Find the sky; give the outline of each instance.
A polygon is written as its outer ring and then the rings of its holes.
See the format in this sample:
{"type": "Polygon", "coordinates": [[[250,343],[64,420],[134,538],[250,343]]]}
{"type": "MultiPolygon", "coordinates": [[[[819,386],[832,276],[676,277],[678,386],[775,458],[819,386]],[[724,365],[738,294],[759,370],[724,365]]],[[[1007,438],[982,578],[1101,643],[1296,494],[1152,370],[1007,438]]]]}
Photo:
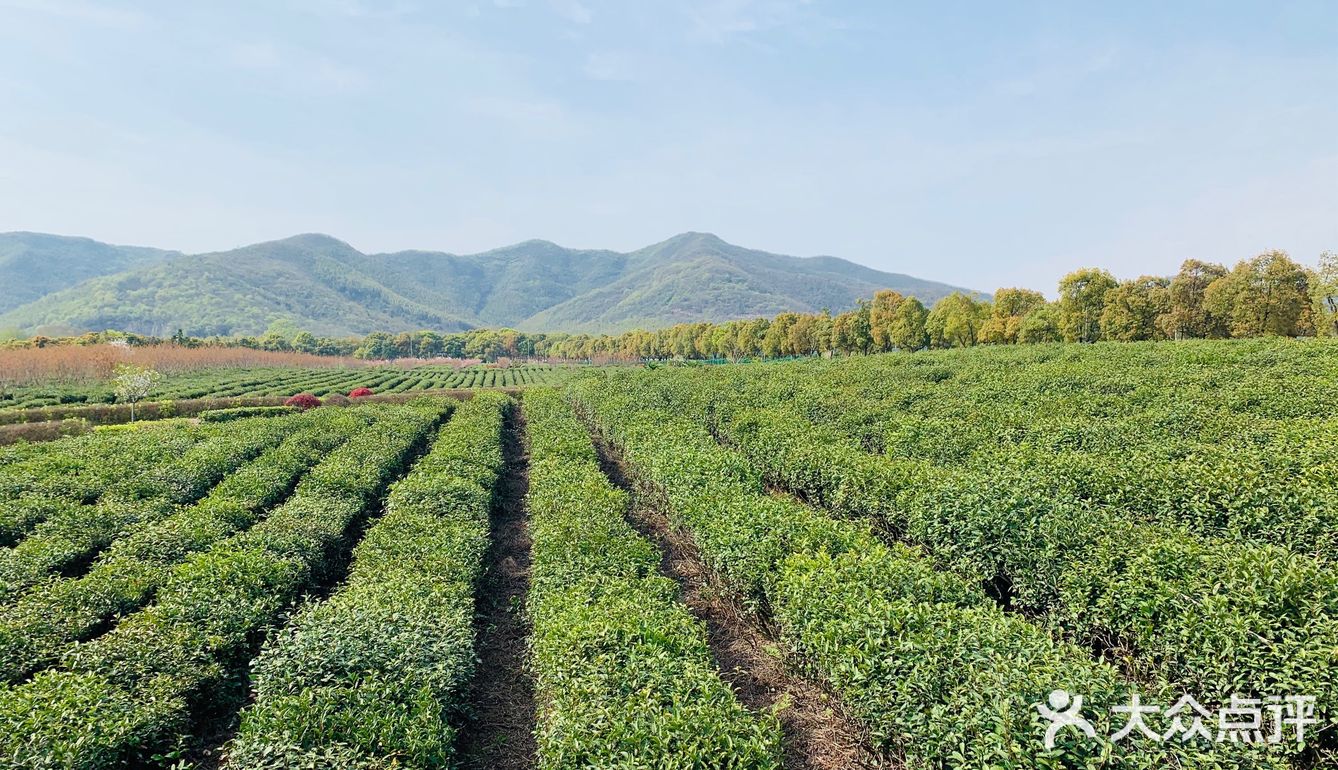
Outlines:
{"type": "Polygon", "coordinates": [[[708,231],[740,245],[794,255],[835,255],[881,269],[982,289],[1023,285],[1051,293],[1062,274],[1083,266],[1103,266],[1122,278],[1173,273],[1186,257],[1228,263],[1276,248],[1312,265],[1323,250],[1338,250],[1338,2],[912,2],[792,0],[596,0],[109,2],[86,0],[0,0],[0,230],[32,230],[195,252],[219,250],[304,232],[327,232],[368,253],[414,248],[467,253],[538,237],[574,247],[632,250],[689,230],[708,231]]]}

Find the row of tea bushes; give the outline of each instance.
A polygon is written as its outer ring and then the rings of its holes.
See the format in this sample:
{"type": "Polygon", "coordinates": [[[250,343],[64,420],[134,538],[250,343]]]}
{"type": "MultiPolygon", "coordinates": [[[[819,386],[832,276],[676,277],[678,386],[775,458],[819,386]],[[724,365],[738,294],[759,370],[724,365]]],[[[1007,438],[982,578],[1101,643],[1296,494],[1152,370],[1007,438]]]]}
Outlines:
{"type": "Polygon", "coordinates": [[[703,768],[780,768],[780,730],[774,716],[750,714],[713,667],[704,627],[677,601],[674,581],[658,574],[660,553],[623,519],[629,497],[611,485],[600,468],[587,430],[558,392],[532,389],[524,394],[531,459],[528,505],[533,547],[532,581],[528,606],[533,622],[532,656],[539,710],[536,732],[540,767],[549,770],[608,767],[703,768]]]}
{"type": "Polygon", "coordinates": [[[0,469],[0,546],[12,546],[39,524],[49,518],[97,501],[104,493],[125,479],[142,475],[154,467],[181,455],[209,434],[204,431],[174,423],[169,426],[156,426],[154,430],[114,434],[91,434],[33,446],[13,462],[0,469]]]}
{"type": "MultiPolygon", "coordinates": [[[[1052,751],[1043,748],[1047,724],[1036,708],[1054,689],[1085,695],[1099,737],[1114,733],[1109,707],[1128,703],[1135,688],[1112,666],[1093,660],[1086,649],[1058,640],[1020,616],[1000,610],[975,583],[939,569],[917,549],[883,544],[863,522],[836,520],[792,500],[765,494],[761,477],[740,454],[721,447],[705,428],[683,418],[658,395],[591,377],[572,388],[626,457],[648,494],[659,496],[673,523],[692,535],[706,562],[736,591],[776,622],[781,640],[797,666],[828,681],[880,749],[916,767],[1084,768],[1185,766],[1234,768],[1284,766],[1284,760],[1251,747],[1093,740],[1062,733],[1052,751]]],[[[1149,702],[1165,697],[1165,691],[1143,691],[1149,702]]]]}
{"type": "Polygon", "coordinates": [[[278,420],[254,419],[235,424],[139,474],[126,477],[109,488],[95,504],[65,508],[34,527],[33,531],[11,548],[0,549],[0,603],[8,603],[53,573],[75,574],[110,543],[146,525],[169,517],[179,505],[197,501],[230,473],[281,442],[297,423],[288,418],[278,420]]]}
{"type": "MultiPolygon", "coordinates": [[[[1226,703],[1232,694],[1327,693],[1338,687],[1338,572],[1333,565],[1269,544],[1225,540],[1196,534],[1175,523],[1146,523],[1050,493],[1046,483],[1029,474],[996,473],[947,477],[909,461],[870,456],[824,427],[804,424],[791,409],[741,411],[717,423],[718,435],[739,447],[771,482],[846,515],[867,516],[895,535],[926,548],[940,564],[1007,592],[1000,598],[1058,628],[1067,636],[1102,653],[1141,680],[1171,685],[1211,703],[1226,703]]],[[[1321,704],[1320,719],[1327,719],[1333,704],[1321,704]]]]}
{"type": "Polygon", "coordinates": [[[115,618],[141,608],[171,575],[172,567],[188,556],[253,525],[272,507],[280,503],[304,474],[329,453],[361,431],[377,431],[375,407],[358,410],[327,410],[311,414],[288,438],[223,480],[201,501],[117,540],[96,560],[85,575],[71,579],[57,579],[26,594],[15,605],[0,612],[0,679],[13,682],[53,663],[72,642],[87,640],[115,618]]]}
{"type": "Polygon", "coordinates": [[[16,768],[104,768],[172,766],[181,752],[197,742],[195,730],[213,714],[236,708],[251,647],[303,592],[335,577],[358,524],[452,408],[451,404],[437,402],[387,409],[376,431],[360,435],[334,451],[302,479],[293,497],[253,527],[177,564],[151,605],[127,617],[111,632],[70,650],[59,667],[41,672],[25,684],[0,690],[0,763],[16,768]]]}
{"type": "Polygon", "coordinates": [[[390,492],[385,512],[357,547],[347,581],[327,600],[306,605],[283,631],[270,639],[253,666],[254,703],[242,713],[240,732],[227,751],[227,766],[243,769],[314,767],[337,769],[398,767],[433,768],[450,766],[454,737],[451,719],[461,710],[463,690],[474,669],[474,590],[488,544],[489,509],[503,465],[501,447],[503,418],[513,402],[500,394],[481,394],[460,406],[431,449],[390,492]]]}

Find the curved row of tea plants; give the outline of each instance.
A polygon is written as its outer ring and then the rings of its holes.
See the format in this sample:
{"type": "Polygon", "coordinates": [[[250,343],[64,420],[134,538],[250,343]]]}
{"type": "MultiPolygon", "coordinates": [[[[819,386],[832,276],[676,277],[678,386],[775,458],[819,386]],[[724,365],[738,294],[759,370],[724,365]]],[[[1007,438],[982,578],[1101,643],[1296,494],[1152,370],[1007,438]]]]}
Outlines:
{"type": "MultiPolygon", "coordinates": [[[[1338,369],[1305,345],[1287,344],[1260,360],[1210,346],[1101,349],[1065,352],[1058,364],[1026,358],[1031,368],[1019,369],[997,352],[909,373],[899,359],[886,357],[826,364],[819,384],[803,366],[609,374],[641,397],[690,415],[748,455],[769,481],[846,516],[869,516],[892,536],[926,547],[940,563],[992,587],[1000,600],[1059,629],[1144,680],[1171,682],[1210,702],[1225,702],[1231,694],[1329,693],[1338,687],[1338,570],[1331,559],[1338,542],[1338,443],[1326,439],[1322,425],[1335,425],[1333,397],[1313,387],[1312,372],[1338,369]],[[1041,440],[1063,422],[1032,429],[1056,411],[1046,394],[1092,418],[1101,413],[1121,415],[1125,449],[1069,451],[1041,440]],[[882,426],[882,437],[924,434],[948,442],[952,427],[937,415],[949,409],[972,449],[937,457],[920,442],[881,442],[882,456],[867,454],[868,426],[882,426]],[[1280,390],[1296,384],[1300,396],[1283,394],[1260,416],[1257,400],[1231,395],[1233,389],[1256,394],[1273,381],[1280,390]],[[1198,436],[1177,436],[1167,415],[1186,408],[1203,419],[1198,436]],[[1198,390],[1217,379],[1215,401],[1198,390]],[[1200,363],[1190,356],[1222,352],[1200,363]],[[744,392],[733,386],[746,381],[757,386],[744,392]]],[[[1338,716],[1332,699],[1322,699],[1319,716],[1330,726],[1338,716]]]]}
{"type": "Polygon", "coordinates": [[[546,390],[530,390],[524,396],[531,459],[528,504],[533,555],[529,608],[534,628],[531,649],[538,703],[538,767],[554,770],[601,767],[702,768],[780,768],[780,729],[774,717],[753,715],[741,704],[713,667],[704,627],[677,601],[674,581],[658,574],[660,553],[624,521],[628,496],[611,485],[600,468],[588,432],[560,394],[546,390]]]}
{"type": "Polygon", "coordinates": [[[1034,707],[1056,689],[1082,694],[1099,710],[1092,719],[1100,735],[1111,735],[1109,707],[1128,702],[1130,687],[1113,667],[1094,661],[1084,649],[1057,640],[1020,617],[1000,611],[977,586],[950,573],[938,571],[913,548],[885,545],[863,524],[832,519],[795,502],[764,494],[759,473],[741,456],[718,445],[705,429],[681,418],[654,397],[643,399],[633,390],[592,378],[574,384],[574,391],[626,457],[648,494],[659,495],[673,523],[691,534],[708,565],[755,607],[771,614],[796,664],[827,680],[868,730],[876,746],[919,767],[1163,767],[1170,763],[1206,767],[1277,766],[1282,760],[1235,746],[1141,742],[1114,744],[1062,735],[1052,751],[1042,748],[1046,724],[1034,707]]]}
{"type": "Polygon", "coordinates": [[[40,586],[0,613],[0,681],[17,681],[53,663],[71,643],[89,639],[117,617],[141,608],[170,576],[172,567],[186,557],[253,525],[269,508],[281,502],[307,470],[359,431],[376,432],[377,407],[349,410],[319,410],[309,413],[284,441],[223,480],[201,501],[113,542],[110,548],[99,556],[85,575],[40,586]]]}
{"type": "Polygon", "coordinates": [[[32,532],[11,548],[0,549],[0,603],[9,603],[50,575],[60,572],[75,573],[110,543],[146,525],[169,517],[179,505],[194,502],[236,469],[281,442],[294,425],[294,418],[256,418],[236,423],[139,475],[127,476],[106,490],[96,504],[63,509],[34,527],[32,532]]]}
{"type": "MultiPolygon", "coordinates": [[[[867,396],[827,390],[785,399],[788,408],[819,425],[829,426],[902,464],[919,464],[935,477],[959,476],[964,471],[975,476],[1021,478],[1046,497],[1081,500],[1086,504],[1150,522],[1176,522],[1200,532],[1282,546],[1303,555],[1329,558],[1338,548],[1338,443],[1327,439],[1338,427],[1338,417],[1273,418],[1237,414],[1203,418],[1220,424],[1211,429],[1198,425],[1199,435],[1191,435],[1151,407],[1117,419],[1098,420],[1108,433],[1122,437],[1115,447],[1093,447],[1090,439],[1076,439],[1077,448],[1064,445],[1076,434],[1067,427],[1015,427],[1010,438],[965,442],[972,448],[954,451],[948,458],[921,449],[928,439],[941,446],[991,425],[986,412],[973,407],[973,417],[910,418],[867,396]],[[876,438],[851,424],[878,427],[876,438]]],[[[766,405],[759,397],[740,409],[766,405]]]]}
{"type": "Polygon", "coordinates": [[[196,733],[210,716],[236,709],[251,647],[302,592],[333,577],[356,526],[452,407],[444,402],[387,408],[377,430],[357,437],[337,449],[303,478],[293,496],[257,525],[192,556],[174,568],[151,605],[126,617],[111,632],[69,650],[58,667],[41,672],[25,684],[0,689],[0,762],[15,768],[70,768],[167,767],[198,739],[196,733]]]}
{"type": "MultiPolygon", "coordinates": [[[[566,379],[570,368],[539,364],[522,364],[504,367],[480,366],[455,367],[441,364],[429,364],[415,367],[383,366],[352,368],[245,368],[207,369],[168,375],[151,396],[153,401],[166,400],[262,396],[285,396],[307,391],[319,396],[348,392],[357,387],[370,387],[378,393],[394,393],[427,390],[508,387],[558,384],[566,379]]],[[[14,389],[13,398],[0,401],[2,409],[33,409],[63,405],[115,403],[115,395],[110,385],[103,383],[88,385],[52,384],[14,389]]]]}
{"type": "Polygon", "coordinates": [[[713,407],[748,409],[783,404],[812,422],[833,427],[876,454],[925,464],[934,476],[951,476],[964,470],[977,474],[1025,477],[1038,493],[1109,508],[1115,516],[1177,522],[1197,532],[1275,544],[1302,554],[1324,558],[1338,550],[1338,443],[1328,439],[1338,427],[1338,347],[1327,341],[1259,341],[984,350],[963,354],[933,354],[924,357],[880,356],[829,362],[674,371],[665,377],[700,414],[713,407]]]}
{"type": "Polygon", "coordinates": [[[341,768],[395,767],[438,768],[450,766],[455,732],[451,722],[463,705],[463,691],[474,670],[474,591],[488,544],[489,509],[503,465],[501,450],[502,421],[513,402],[502,394],[479,394],[459,407],[430,450],[389,493],[385,512],[355,549],[348,580],[327,600],[306,605],[284,630],[269,639],[253,666],[254,703],[242,712],[239,734],[227,751],[227,766],[252,770],[304,767],[341,768]]]}
{"type": "MultiPolygon", "coordinates": [[[[1028,483],[1032,476],[959,478],[918,472],[901,462],[866,455],[834,433],[801,422],[791,410],[741,412],[718,424],[720,435],[741,448],[770,481],[843,514],[869,516],[894,535],[924,547],[944,566],[1008,593],[1000,599],[1059,628],[1078,643],[1096,649],[1142,680],[1167,682],[1207,703],[1225,703],[1231,694],[1330,693],[1338,689],[1338,569],[1276,546],[1199,536],[1175,524],[1146,524],[1066,500],[1028,483]]],[[[1321,704],[1321,718],[1334,706],[1321,704]]]]}
{"type": "Polygon", "coordinates": [[[940,562],[992,587],[997,597],[1116,661],[1140,678],[1177,682],[1209,701],[1235,692],[1269,694],[1292,692],[1320,695],[1321,721],[1333,743],[1338,715],[1326,694],[1338,683],[1338,583],[1331,558],[1338,541],[1338,443],[1327,438],[1338,425],[1334,347],[1317,342],[1238,342],[993,351],[921,358],[882,356],[845,361],[613,374],[642,398],[689,415],[746,452],[773,483],[844,515],[869,516],[891,535],[927,546],[940,562]]]}
{"type": "Polygon", "coordinates": [[[168,460],[180,456],[210,433],[180,424],[154,425],[151,430],[142,430],[91,434],[48,443],[35,444],[0,471],[0,546],[12,546],[39,524],[52,517],[97,501],[106,491],[125,479],[137,477],[168,460]]]}

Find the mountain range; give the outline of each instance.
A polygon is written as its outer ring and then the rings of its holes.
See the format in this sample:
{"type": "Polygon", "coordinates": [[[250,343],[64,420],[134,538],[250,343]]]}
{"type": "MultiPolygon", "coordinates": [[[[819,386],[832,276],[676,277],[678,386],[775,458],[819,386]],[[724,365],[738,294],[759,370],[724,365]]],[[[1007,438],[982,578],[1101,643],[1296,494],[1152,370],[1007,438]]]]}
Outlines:
{"type": "Polygon", "coordinates": [[[95,240],[26,232],[0,233],[0,329],[49,334],[110,329],[162,335],[180,329],[195,336],[261,334],[275,322],[329,336],[424,329],[456,331],[479,326],[516,328],[525,331],[615,332],[636,328],[657,328],[688,321],[721,321],[789,312],[844,311],[883,287],[918,297],[927,306],[960,288],[897,273],[882,272],[834,257],[790,257],[735,246],[707,233],[685,233],[633,252],[570,249],[537,239],[470,256],[420,250],[367,255],[330,235],[306,234],[221,252],[200,254],[104,244],[95,240]]]}

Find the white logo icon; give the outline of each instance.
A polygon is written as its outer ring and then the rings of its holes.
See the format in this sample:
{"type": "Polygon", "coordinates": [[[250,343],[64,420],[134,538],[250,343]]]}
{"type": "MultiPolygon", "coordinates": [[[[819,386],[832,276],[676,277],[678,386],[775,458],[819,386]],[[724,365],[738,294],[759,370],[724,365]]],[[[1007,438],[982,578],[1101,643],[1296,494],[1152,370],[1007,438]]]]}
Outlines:
{"type": "Polygon", "coordinates": [[[1051,725],[1047,728],[1044,738],[1044,744],[1047,750],[1054,748],[1055,740],[1060,730],[1066,727],[1074,727],[1089,738],[1096,739],[1096,732],[1091,723],[1081,716],[1083,695],[1071,696],[1066,690],[1053,690],[1048,697],[1048,706],[1042,702],[1035,705],[1040,715],[1051,721],[1051,725]]]}

